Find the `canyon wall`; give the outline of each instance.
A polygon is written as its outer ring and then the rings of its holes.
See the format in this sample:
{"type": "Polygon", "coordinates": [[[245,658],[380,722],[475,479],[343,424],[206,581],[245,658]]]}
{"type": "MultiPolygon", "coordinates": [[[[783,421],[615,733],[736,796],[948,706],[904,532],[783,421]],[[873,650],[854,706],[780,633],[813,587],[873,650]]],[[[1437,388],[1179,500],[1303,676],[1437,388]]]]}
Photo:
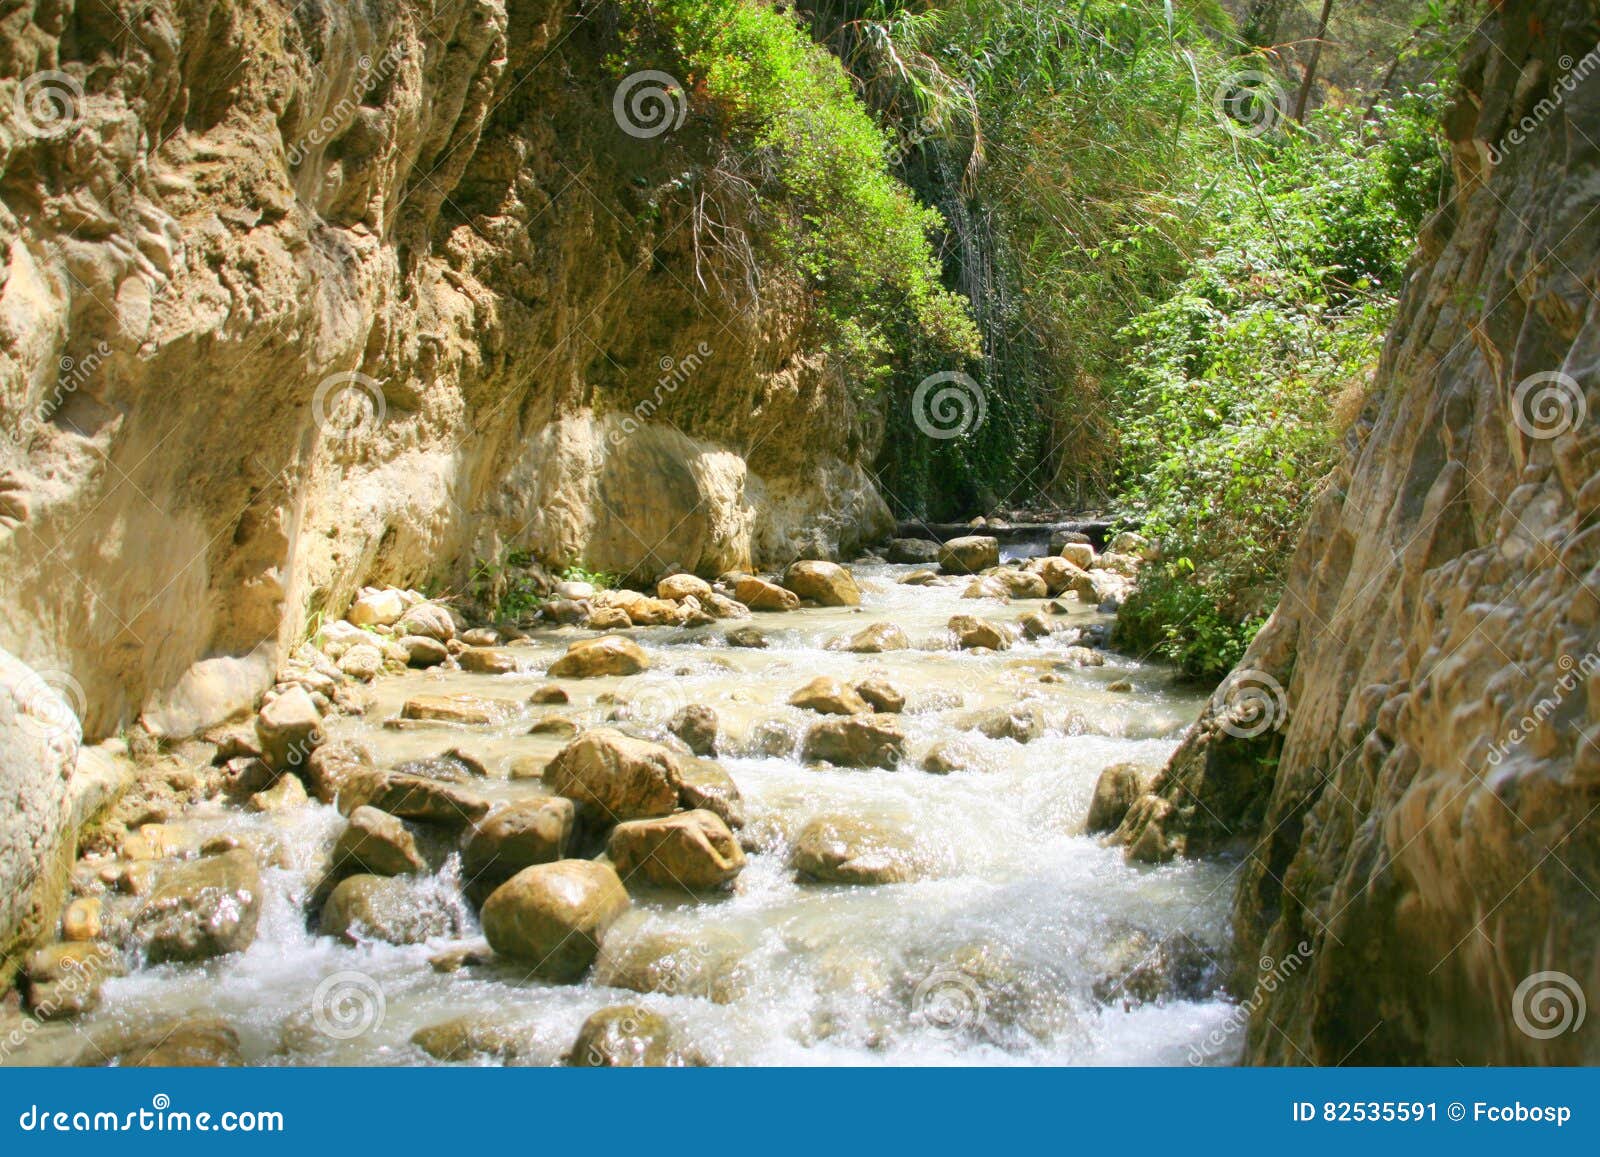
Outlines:
{"type": "Polygon", "coordinates": [[[1589,0],[1506,0],[1468,42],[1447,129],[1454,155],[1454,197],[1427,229],[1367,409],[1350,436],[1347,457],[1311,512],[1281,605],[1121,834],[1135,858],[1237,853],[1237,992],[1253,1005],[1246,1058],[1257,1063],[1600,1063],[1600,1020],[1586,1004],[1600,997],[1600,296],[1600,7],[1589,0]]]}
{"type": "Polygon", "coordinates": [[[733,269],[706,252],[729,204],[707,193],[719,143],[680,107],[618,106],[598,10],[552,0],[300,0],[31,0],[0,13],[0,643],[69,699],[91,741],[142,719],[156,734],[183,735],[250,702],[317,613],[337,613],[365,582],[461,589],[473,564],[514,550],[646,578],[675,566],[705,573],[851,551],[893,527],[865,469],[879,435],[823,360],[807,294],[770,268],[733,269]]]}

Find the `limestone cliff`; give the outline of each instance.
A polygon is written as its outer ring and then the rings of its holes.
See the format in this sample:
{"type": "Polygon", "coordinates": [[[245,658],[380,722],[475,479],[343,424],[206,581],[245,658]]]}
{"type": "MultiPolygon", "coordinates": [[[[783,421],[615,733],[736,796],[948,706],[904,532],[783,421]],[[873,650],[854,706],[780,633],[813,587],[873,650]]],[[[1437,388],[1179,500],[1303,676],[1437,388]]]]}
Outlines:
{"type": "Polygon", "coordinates": [[[1568,1063],[1600,1061],[1600,1019],[1580,1010],[1600,994],[1600,526],[1600,224],[1600,7],[1590,0],[1506,0],[1470,41],[1448,127],[1456,162],[1454,199],[1427,231],[1365,413],[1350,436],[1347,458],[1311,512],[1280,607],[1121,834],[1139,858],[1241,850],[1236,911],[1240,997],[1256,1000],[1247,1058],[1264,1063],[1568,1063]],[[1254,971],[1258,958],[1287,959],[1304,940],[1310,958],[1265,988],[1254,971]]]}
{"type": "Polygon", "coordinates": [[[615,114],[603,9],[551,0],[300,0],[25,0],[0,12],[0,583],[0,644],[68,689],[91,740],[142,718],[158,733],[181,734],[249,702],[314,613],[341,610],[361,583],[460,584],[472,562],[514,549],[645,577],[673,565],[704,572],[851,550],[891,526],[864,468],[877,435],[824,362],[803,290],[760,268],[760,298],[720,291],[705,265],[704,190],[716,142],[693,117],[672,133],[627,133],[615,114]]]}

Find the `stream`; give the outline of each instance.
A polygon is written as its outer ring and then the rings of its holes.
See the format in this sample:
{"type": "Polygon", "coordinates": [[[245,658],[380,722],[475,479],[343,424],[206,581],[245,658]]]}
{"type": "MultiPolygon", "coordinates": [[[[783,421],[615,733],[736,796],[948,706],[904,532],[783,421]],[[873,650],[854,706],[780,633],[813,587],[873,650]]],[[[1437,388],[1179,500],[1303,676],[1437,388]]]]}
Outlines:
{"type": "Polygon", "coordinates": [[[222,1017],[237,1031],[248,1064],[402,1065],[439,1063],[411,1041],[417,1030],[465,1015],[490,1017],[520,1036],[519,1063],[559,1064],[590,1013],[624,1003],[660,1012],[705,1063],[734,1065],[1143,1064],[1232,1063],[1241,1043],[1229,1031],[1237,1007],[1221,988],[1231,891],[1226,863],[1132,864],[1082,831],[1097,774],[1118,761],[1159,768],[1203,702],[1167,670],[1103,651],[1104,665],[1079,665],[1074,630],[1110,621],[1090,607],[1066,604],[1056,634],[999,652],[950,650],[945,623],[955,613],[1013,622],[1041,603],[963,599],[961,585],[901,586],[907,566],[856,566],[863,606],[755,615],[766,649],[729,647],[726,621],[699,628],[637,628],[629,634],[652,659],[643,675],[561,681],[570,703],[528,706],[495,727],[392,722],[411,695],[472,692],[524,703],[567,644],[592,633],[575,627],[541,629],[514,646],[521,670],[499,676],[438,669],[377,678],[366,716],[329,719],[329,737],[361,741],[382,768],[463,747],[489,769],[472,787],[500,802],[542,794],[538,779],[510,777],[513,760],[554,756],[568,738],[527,732],[537,720],[558,715],[584,729],[623,711],[625,728],[658,736],[681,707],[701,703],[717,712],[719,759],[744,795],[746,867],[731,894],[696,900],[641,891],[604,939],[600,964],[577,985],[545,984],[502,962],[441,971],[429,961],[481,934],[461,891],[459,853],[417,884],[418,903],[444,914],[452,932],[420,944],[345,943],[309,932],[306,910],[344,818],[317,801],[265,815],[213,799],[175,823],[193,845],[224,834],[256,852],[266,893],[256,938],[246,951],[193,964],[138,964],[106,983],[99,1008],[75,1020],[43,1024],[10,1063],[69,1064],[90,1035],[189,1012],[222,1017]],[[790,694],[818,675],[884,678],[904,695],[907,759],[898,771],[816,769],[798,761],[799,739],[818,716],[787,704],[790,694]],[[910,882],[863,886],[798,882],[788,855],[801,826],[820,813],[844,813],[910,836],[920,871],[910,882]],[[1037,708],[1043,731],[1026,744],[974,730],[975,715],[1020,703],[1037,708]],[[864,655],[829,649],[829,643],[880,620],[903,628],[913,649],[864,655]],[[974,768],[936,776],[918,766],[932,745],[954,739],[967,751],[974,768]],[[655,960],[653,991],[643,993],[601,983],[638,960],[655,960]]]}

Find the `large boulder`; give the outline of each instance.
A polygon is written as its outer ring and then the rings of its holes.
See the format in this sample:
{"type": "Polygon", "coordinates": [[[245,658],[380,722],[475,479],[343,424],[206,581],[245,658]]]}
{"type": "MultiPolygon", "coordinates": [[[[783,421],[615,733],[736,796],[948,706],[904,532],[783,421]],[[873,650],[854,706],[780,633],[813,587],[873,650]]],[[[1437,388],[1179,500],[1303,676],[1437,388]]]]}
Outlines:
{"type": "Polygon", "coordinates": [[[744,868],[745,858],[728,825],[711,810],[692,810],[657,819],[636,820],[618,824],[611,834],[607,853],[624,881],[631,881],[636,877],[657,887],[704,891],[720,888],[732,882],[744,868]]]}
{"type": "Polygon", "coordinates": [[[545,769],[543,779],[546,789],[580,804],[595,806],[609,819],[617,821],[666,815],[676,809],[680,788],[679,762],[672,752],[661,745],[631,737],[610,728],[587,731],[563,748],[545,769]]]}
{"type": "Polygon", "coordinates": [[[162,873],[158,885],[133,917],[133,931],[151,963],[196,961],[247,949],[255,937],[261,906],[261,882],[258,866],[250,852],[241,848],[175,865],[162,873]]]}
{"type": "Polygon", "coordinates": [[[369,626],[390,626],[399,621],[406,611],[408,603],[404,592],[394,588],[382,589],[368,588],[352,603],[346,615],[348,621],[358,627],[369,626]]]}
{"type": "Polygon", "coordinates": [[[463,850],[463,872],[486,897],[495,887],[528,867],[565,858],[575,819],[575,807],[571,800],[556,796],[514,802],[490,814],[475,830],[463,850]]]}
{"type": "Polygon", "coordinates": [[[714,592],[707,581],[692,574],[681,573],[664,577],[657,583],[656,594],[659,599],[677,601],[693,596],[703,602],[714,592]]]}
{"type": "Polygon", "coordinates": [[[335,871],[354,870],[365,873],[386,876],[421,873],[426,869],[426,864],[417,847],[414,837],[398,817],[370,806],[357,807],[350,815],[347,826],[335,844],[333,858],[335,871]]]}
{"type": "Polygon", "coordinates": [[[1079,577],[1084,574],[1084,569],[1065,558],[1056,556],[1048,556],[1030,561],[1029,568],[1045,582],[1049,596],[1054,597],[1072,590],[1079,577]]]}
{"type": "Polygon", "coordinates": [[[1046,581],[1040,574],[1013,568],[1003,568],[993,575],[1004,585],[1007,596],[1016,599],[1043,599],[1049,597],[1051,593],[1046,581]]]}
{"type": "Polygon", "coordinates": [[[857,817],[830,815],[815,818],[805,826],[794,845],[792,865],[803,878],[824,883],[853,884],[882,884],[908,881],[919,873],[919,861],[913,842],[903,833],[884,828],[857,817]]]}
{"type": "Polygon", "coordinates": [[[999,565],[999,544],[996,538],[989,536],[967,536],[952,539],[942,545],[938,557],[940,567],[946,574],[978,574],[987,569],[999,565]]]}
{"type": "Polygon", "coordinates": [[[445,608],[431,603],[421,603],[409,609],[395,626],[395,635],[400,636],[419,636],[432,638],[442,642],[448,642],[456,636],[455,625],[451,615],[445,608]]]}
{"type": "Polygon", "coordinates": [[[710,757],[717,754],[718,719],[714,710],[708,706],[697,704],[682,708],[669,722],[669,731],[681,739],[695,756],[710,757]]]}
{"type": "Polygon", "coordinates": [[[807,734],[802,748],[802,758],[807,761],[821,761],[844,767],[875,767],[894,769],[905,755],[905,736],[894,715],[876,713],[829,719],[815,724],[807,734]]]}
{"type": "Polygon", "coordinates": [[[870,713],[871,707],[854,689],[829,676],[818,676],[810,682],[792,694],[788,701],[790,705],[823,714],[838,715],[854,715],[870,713]]]}
{"type": "Polygon", "coordinates": [[[860,590],[849,570],[837,563],[802,559],[791,564],[785,572],[782,585],[799,596],[823,606],[858,606],[861,600],[860,590]]]}
{"type": "Polygon", "coordinates": [[[1086,542],[1068,542],[1062,546],[1059,556],[1070,564],[1082,570],[1087,570],[1095,563],[1096,553],[1092,545],[1086,542]]]}
{"type": "Polygon", "coordinates": [[[341,805],[353,809],[365,805],[394,816],[450,828],[460,828],[479,821],[489,811],[490,803],[486,797],[470,789],[418,775],[379,771],[348,787],[346,795],[341,797],[341,805]]]}
{"type": "Polygon", "coordinates": [[[605,676],[626,676],[639,673],[649,667],[649,660],[642,648],[630,640],[619,636],[607,635],[575,642],[570,645],[566,653],[549,668],[548,674],[553,678],[587,678],[605,676]]]}
{"type": "MultiPolygon", "coordinates": [[[[5,799],[0,811],[0,987],[7,986],[26,947],[42,936],[60,904],[76,845],[68,787],[78,758],[81,730],[75,705],[47,679],[8,653],[0,649],[0,791],[5,799]]],[[[72,684],[59,680],[70,692],[72,684]]]]}
{"type": "Polygon", "coordinates": [[[881,713],[898,714],[904,710],[906,703],[905,697],[899,690],[882,678],[869,678],[855,684],[854,690],[870,707],[872,711],[881,713]]]}
{"type": "Polygon", "coordinates": [[[530,964],[533,976],[566,984],[578,980],[593,962],[607,928],[630,907],[629,897],[614,869],[604,864],[587,860],[565,860],[526,868],[496,890],[484,905],[481,914],[484,933],[496,953],[530,964]]]}
{"type": "Polygon", "coordinates": [[[761,612],[785,612],[799,609],[801,599],[793,591],[764,579],[753,576],[742,576],[735,587],[735,598],[751,610],[761,612]]]}
{"type": "Polygon", "coordinates": [[[256,718],[256,733],[263,760],[274,771],[283,772],[296,771],[304,766],[323,739],[321,715],[307,691],[299,685],[293,685],[263,706],[256,718]]]}

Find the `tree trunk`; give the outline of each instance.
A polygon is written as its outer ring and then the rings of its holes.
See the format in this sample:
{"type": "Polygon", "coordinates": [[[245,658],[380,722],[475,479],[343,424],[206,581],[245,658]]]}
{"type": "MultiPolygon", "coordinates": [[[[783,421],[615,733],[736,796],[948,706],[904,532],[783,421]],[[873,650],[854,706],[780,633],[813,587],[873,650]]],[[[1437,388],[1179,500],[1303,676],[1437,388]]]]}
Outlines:
{"type": "Polygon", "coordinates": [[[1334,0],[1324,0],[1312,46],[1312,53],[1307,65],[1298,96],[1294,117],[1296,121],[1303,124],[1307,113],[1309,102],[1321,56],[1334,0]]]}

